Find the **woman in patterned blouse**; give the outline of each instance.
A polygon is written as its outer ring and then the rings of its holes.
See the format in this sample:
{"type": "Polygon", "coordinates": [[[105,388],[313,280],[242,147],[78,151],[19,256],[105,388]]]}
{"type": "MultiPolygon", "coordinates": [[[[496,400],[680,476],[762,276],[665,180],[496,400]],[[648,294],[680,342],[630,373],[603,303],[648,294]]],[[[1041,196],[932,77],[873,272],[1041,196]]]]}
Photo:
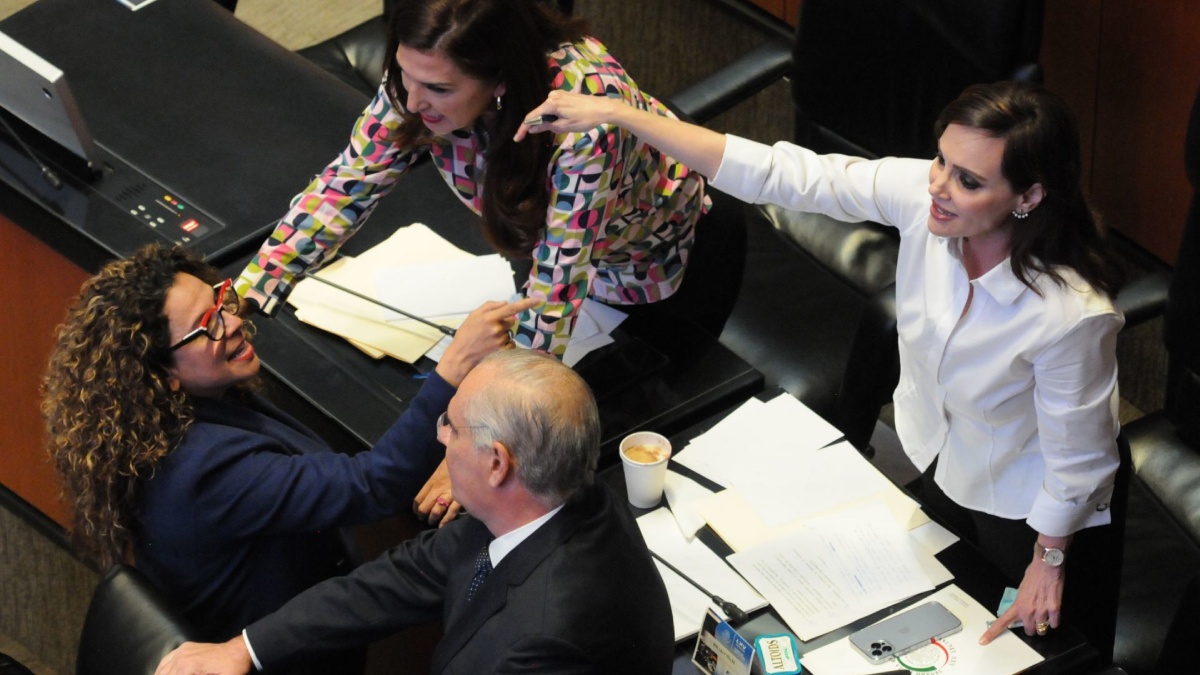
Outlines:
{"type": "MultiPolygon", "coordinates": [[[[642,92],[600,42],[584,35],[584,22],[556,13],[537,0],[403,0],[392,17],[388,53],[396,55],[385,67],[383,83],[355,126],[348,146],[292,203],[292,207],[235,284],[241,297],[271,315],[305,269],[330,257],[361,225],[378,199],[409,169],[419,152],[428,151],[448,185],[468,207],[480,214],[488,241],[511,260],[532,262],[523,293],[542,302],[521,316],[514,335],[518,344],[562,357],[585,297],[623,306],[648,304],[689,320],[714,335],[719,334],[737,293],[744,256],[744,231],[714,222],[703,227],[705,243],[697,254],[696,230],[711,202],[702,177],[619,127],[605,124],[583,132],[561,134],[537,143],[512,141],[527,112],[554,90],[609,96],[660,115],[672,116],[660,102],[642,92]],[[705,283],[689,282],[686,293],[678,294],[687,268],[705,283]],[[695,270],[707,258],[713,272],[695,270]]],[[[737,212],[732,205],[713,209],[719,217],[737,212]]]]}

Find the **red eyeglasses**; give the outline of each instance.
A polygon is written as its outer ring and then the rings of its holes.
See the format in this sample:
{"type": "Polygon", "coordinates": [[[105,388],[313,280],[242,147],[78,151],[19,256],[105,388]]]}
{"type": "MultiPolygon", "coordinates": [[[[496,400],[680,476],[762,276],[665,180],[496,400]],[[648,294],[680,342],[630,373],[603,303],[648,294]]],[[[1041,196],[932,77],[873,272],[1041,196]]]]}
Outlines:
{"type": "Polygon", "coordinates": [[[232,279],[227,279],[222,282],[213,286],[214,294],[214,307],[203,315],[200,327],[191,331],[180,340],[171,346],[168,350],[173,352],[201,336],[217,341],[223,340],[227,332],[223,314],[238,315],[240,301],[237,294],[228,292],[232,285],[232,279]]]}

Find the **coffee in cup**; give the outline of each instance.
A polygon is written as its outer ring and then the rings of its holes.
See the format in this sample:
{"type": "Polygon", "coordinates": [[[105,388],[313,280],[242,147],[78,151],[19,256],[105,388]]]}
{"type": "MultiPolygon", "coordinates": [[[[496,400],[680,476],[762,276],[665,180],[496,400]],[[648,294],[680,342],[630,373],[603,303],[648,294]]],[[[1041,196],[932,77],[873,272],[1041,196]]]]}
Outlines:
{"type": "Polygon", "coordinates": [[[637,432],[624,438],[620,445],[620,454],[624,468],[628,497],[631,504],[639,508],[655,508],[661,501],[665,482],[668,460],[671,454],[671,445],[668,439],[654,432],[637,432]]]}
{"type": "Polygon", "coordinates": [[[628,459],[639,463],[650,464],[654,464],[668,458],[669,452],[659,445],[641,444],[628,447],[623,450],[624,454],[628,459]]]}

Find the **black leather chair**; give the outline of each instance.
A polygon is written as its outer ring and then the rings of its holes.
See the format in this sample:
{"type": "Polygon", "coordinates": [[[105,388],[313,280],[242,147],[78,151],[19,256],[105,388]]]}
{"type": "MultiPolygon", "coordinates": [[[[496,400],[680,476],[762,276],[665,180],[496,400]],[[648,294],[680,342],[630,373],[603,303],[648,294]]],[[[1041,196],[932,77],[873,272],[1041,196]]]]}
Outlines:
{"type": "Polygon", "coordinates": [[[0,675],[33,675],[32,671],[27,668],[10,656],[0,652],[0,675]]]}
{"type": "Polygon", "coordinates": [[[1126,425],[1123,432],[1130,443],[1134,468],[1126,527],[1125,559],[1114,662],[1132,675],[1196,672],[1194,646],[1200,639],[1200,580],[1196,579],[1200,564],[1200,91],[1191,112],[1185,149],[1185,166],[1193,195],[1176,264],[1172,277],[1165,316],[1165,344],[1169,358],[1165,408],[1126,425]]]}
{"type": "Polygon", "coordinates": [[[297,52],[368,98],[373,97],[379,86],[387,57],[387,22],[396,0],[383,0],[383,13],[344,32],[315,45],[302,49],[297,52]]]}
{"type": "Polygon", "coordinates": [[[134,568],[124,565],[115,565],[103,578],[93,594],[82,631],[77,659],[77,675],[152,675],[161,659],[184,641],[195,640],[194,630],[176,609],[134,568]]]}

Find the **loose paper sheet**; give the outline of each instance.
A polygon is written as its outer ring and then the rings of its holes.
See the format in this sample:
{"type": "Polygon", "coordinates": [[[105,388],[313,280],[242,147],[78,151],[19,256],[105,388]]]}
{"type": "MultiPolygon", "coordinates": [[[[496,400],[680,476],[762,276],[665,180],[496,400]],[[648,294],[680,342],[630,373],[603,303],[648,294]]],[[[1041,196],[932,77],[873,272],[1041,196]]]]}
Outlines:
{"type": "MultiPolygon", "coordinates": [[[[807,406],[788,394],[783,394],[765,403],[756,399],[749,400],[706,433],[692,440],[687,447],[676,453],[675,460],[723,486],[732,486],[737,478],[747,479],[746,467],[758,461],[786,461],[794,453],[821,448],[841,437],[842,433],[814,413],[807,406]]],[[[751,472],[748,480],[753,480],[761,473],[778,473],[771,469],[764,472],[751,472]]]]}
{"type": "MultiPolygon", "coordinates": [[[[772,525],[762,518],[753,504],[740,490],[728,489],[714,495],[697,504],[696,508],[712,529],[735,551],[742,551],[800,528],[810,518],[852,509],[875,502],[882,503],[888,510],[896,524],[906,529],[915,529],[931,522],[916,502],[893,485],[871,495],[848,501],[838,500],[826,505],[813,516],[807,515],[796,517],[780,525],[772,525]]],[[[936,547],[932,553],[942,550],[936,547]]]]}
{"type": "MultiPolygon", "coordinates": [[[[374,270],[375,286],[379,295],[375,296],[385,303],[421,317],[466,314],[488,301],[505,300],[514,294],[512,270],[508,262],[497,254],[420,264],[394,265],[374,270]]],[[[385,310],[387,321],[404,322],[406,317],[385,310]]]]}
{"type": "MultiPolygon", "coordinates": [[[[416,361],[444,336],[441,332],[414,321],[390,323],[386,320],[389,313],[378,306],[317,281],[302,279],[289,295],[288,302],[296,308],[297,318],[304,322],[347,339],[372,356],[388,355],[409,363],[416,361]]],[[[357,257],[343,256],[322,268],[318,274],[340,285],[353,289],[370,297],[381,299],[374,277],[374,271],[390,266],[459,260],[474,258],[470,254],[455,247],[423,224],[417,223],[399,229],[386,240],[357,257]]],[[[457,327],[464,316],[440,317],[426,317],[451,327],[457,327]]]]}
{"type": "Polygon", "coordinates": [[[690,541],[705,524],[705,520],[699,509],[699,505],[712,495],[712,491],[687,477],[668,469],[664,485],[664,492],[670,509],[683,536],[690,541]]]}
{"type": "Polygon", "coordinates": [[[807,641],[914,595],[934,588],[918,559],[906,530],[897,526],[883,504],[874,503],[858,508],[808,520],[804,526],[786,535],[729,557],[728,561],[771,603],[784,621],[802,640],[807,641]]]}
{"type": "Polygon", "coordinates": [[[851,646],[847,638],[802,655],[801,661],[806,671],[821,675],[868,675],[887,672],[902,668],[931,675],[1009,675],[1020,672],[1043,660],[1040,655],[1011,632],[1004,633],[987,646],[979,646],[978,640],[995,616],[955,585],[950,585],[927,598],[913,603],[909,608],[933,600],[939,601],[960,619],[964,628],[958,633],[900,658],[901,664],[894,661],[878,666],[871,664],[851,646]]]}
{"type": "MultiPolygon", "coordinates": [[[[444,335],[438,330],[417,322],[389,323],[382,318],[383,310],[366,301],[316,281],[306,279],[298,283],[288,301],[296,307],[296,315],[299,320],[349,340],[371,355],[383,354],[410,363],[419,358],[444,335]]],[[[321,276],[342,285],[368,295],[373,292],[373,284],[364,280],[364,269],[353,265],[354,258],[344,257],[320,270],[321,276]]],[[[463,317],[432,317],[435,321],[451,327],[459,326],[463,317]]]]}
{"type": "MultiPolygon", "coordinates": [[[[700,540],[687,541],[679,531],[669,510],[663,507],[637,518],[637,522],[650,549],[709,591],[749,612],[766,606],[766,600],[700,540]]],[[[697,633],[709,606],[723,618],[727,618],[703,592],[656,560],[656,564],[667,588],[672,608],[676,642],[697,633]]]]}
{"type": "MultiPolygon", "coordinates": [[[[398,229],[392,236],[355,258],[344,256],[320,269],[320,276],[382,302],[449,327],[458,327],[467,314],[488,300],[505,300],[514,297],[511,267],[499,256],[474,256],[454,246],[425,225],[417,223],[398,229]]],[[[450,340],[441,332],[332,287],[307,279],[298,282],[288,300],[301,321],[343,337],[375,359],[387,355],[412,364],[423,355],[438,361],[450,340]]],[[[586,298],[563,361],[572,367],[589,352],[614,341],[609,335],[627,315],[616,309],[586,298]]]]}

